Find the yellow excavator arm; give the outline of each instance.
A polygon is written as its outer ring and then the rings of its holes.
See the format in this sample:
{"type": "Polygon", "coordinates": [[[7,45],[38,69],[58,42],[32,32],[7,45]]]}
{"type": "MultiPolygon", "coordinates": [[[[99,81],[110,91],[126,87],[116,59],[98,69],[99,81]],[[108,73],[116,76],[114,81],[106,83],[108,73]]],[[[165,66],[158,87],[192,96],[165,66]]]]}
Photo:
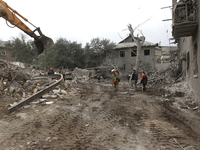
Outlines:
{"type": "Polygon", "coordinates": [[[11,24],[17,27],[33,38],[34,38],[34,42],[37,48],[37,51],[38,55],[46,54],[44,53],[54,44],[52,39],[43,35],[39,27],[38,28],[28,21],[28,19],[27,19],[21,15],[16,11],[10,7],[7,3],[2,0],[0,0],[0,17],[4,18],[7,21],[11,24]],[[33,30],[33,31],[20,20],[21,17],[24,21],[25,21],[29,23],[33,26],[34,26],[35,30],[33,30]],[[39,36],[34,33],[38,30],[39,36]]]}

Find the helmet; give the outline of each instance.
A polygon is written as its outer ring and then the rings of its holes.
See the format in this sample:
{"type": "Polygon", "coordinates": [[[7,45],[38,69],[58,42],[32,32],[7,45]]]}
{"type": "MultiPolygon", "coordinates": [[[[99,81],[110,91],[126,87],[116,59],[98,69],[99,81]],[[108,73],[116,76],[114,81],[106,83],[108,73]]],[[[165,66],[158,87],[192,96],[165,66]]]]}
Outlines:
{"type": "Polygon", "coordinates": [[[54,69],[52,68],[51,66],[50,70],[54,69]]]}
{"type": "Polygon", "coordinates": [[[112,69],[111,72],[114,72],[115,70],[116,69],[112,69]]]}

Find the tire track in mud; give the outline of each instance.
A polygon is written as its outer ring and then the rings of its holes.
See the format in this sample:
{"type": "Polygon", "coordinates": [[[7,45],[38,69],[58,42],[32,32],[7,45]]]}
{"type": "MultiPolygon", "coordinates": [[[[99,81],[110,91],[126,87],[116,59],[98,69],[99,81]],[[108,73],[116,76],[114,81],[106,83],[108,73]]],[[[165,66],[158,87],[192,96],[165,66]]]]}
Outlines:
{"type": "MultiPolygon", "coordinates": [[[[136,103],[135,109],[138,105],[144,109],[145,108],[146,108],[145,113],[151,113],[142,117],[141,118],[141,124],[146,124],[146,128],[150,131],[148,135],[149,137],[146,141],[150,140],[149,144],[145,144],[143,141],[140,146],[140,139],[131,137],[132,136],[126,136],[130,138],[129,139],[137,141],[139,141],[135,143],[135,149],[170,149],[181,149],[194,146],[192,147],[198,149],[200,143],[196,144],[189,142],[194,137],[191,135],[195,135],[194,131],[192,130],[190,126],[186,125],[186,122],[190,122],[185,118],[176,112],[180,112],[176,110],[171,111],[172,107],[167,107],[166,109],[166,105],[162,102],[157,103],[154,99],[154,101],[148,101],[148,97],[142,102],[144,104],[140,105],[141,103],[136,103]],[[159,119],[155,121],[151,121],[149,125],[146,123],[148,119],[148,118],[155,119],[159,119]],[[150,107],[154,108],[153,112],[157,114],[158,115],[153,115],[153,117],[150,115],[152,113],[150,107]],[[165,111],[169,108],[168,112],[165,111]],[[180,126],[179,123],[183,123],[180,126]],[[190,137],[185,137],[187,135],[190,137]]],[[[127,122],[127,117],[124,116],[129,116],[127,113],[126,115],[122,113],[124,117],[122,121],[120,122],[124,123],[127,122]]],[[[112,108],[116,110],[116,112],[119,111],[125,112],[123,108],[114,108],[112,104],[112,108]]],[[[133,102],[132,104],[130,103],[125,104],[126,108],[131,104],[132,105],[135,103],[133,102]]],[[[136,115],[132,115],[131,117],[136,119],[137,120],[138,119],[136,115]]],[[[133,128],[134,130],[137,128],[132,125],[128,126],[133,128]]],[[[143,115],[139,112],[135,113],[139,116],[143,115]]],[[[120,116],[119,112],[116,116],[120,116]]],[[[123,99],[122,106],[123,104],[125,99],[123,99]]],[[[132,144],[132,148],[134,147],[132,144]]],[[[130,101],[130,99],[127,100],[130,101]]],[[[135,101],[137,101],[136,98],[135,101]]],[[[114,114],[116,113],[111,113],[114,114]]]]}
{"type": "MultiPolygon", "coordinates": [[[[112,96],[105,94],[98,94],[94,92],[90,93],[90,97],[93,97],[90,102],[90,103],[85,106],[84,108],[81,108],[78,110],[81,114],[86,109],[90,111],[89,113],[91,118],[91,122],[88,124],[87,128],[85,127],[86,123],[81,125],[78,122],[84,122],[83,120],[79,118],[81,120],[75,120],[70,122],[74,122],[73,124],[69,125],[67,125],[68,131],[67,130],[68,135],[66,136],[71,137],[77,136],[75,140],[70,140],[71,145],[67,145],[69,149],[88,149],[86,148],[93,149],[91,148],[98,149],[119,149],[125,142],[126,144],[126,138],[125,140],[126,135],[124,131],[124,129],[129,129],[126,126],[122,127],[121,126],[119,122],[118,116],[118,112],[123,111],[124,111],[125,107],[123,106],[117,105],[115,109],[110,110],[106,108],[102,108],[103,105],[107,105],[103,101],[104,98],[107,102],[110,99],[107,99],[114,96],[110,95],[112,96]],[[96,104],[100,102],[98,101],[102,101],[103,104],[96,104]],[[76,123],[80,125],[75,125],[74,125],[74,123],[76,123]],[[79,127],[82,126],[82,128],[79,127]]],[[[72,115],[70,115],[70,116],[72,120],[72,115]]],[[[57,119],[60,120],[62,119],[57,119]]]]}
{"type": "Polygon", "coordinates": [[[166,122],[162,121],[155,120],[150,122],[149,127],[151,133],[150,134],[151,143],[150,148],[153,149],[157,149],[162,148],[171,150],[172,149],[180,149],[187,146],[187,144],[185,143],[181,143],[181,141],[185,139],[184,136],[185,135],[181,133],[178,128],[176,128],[172,127],[172,125],[166,122]],[[180,141],[179,142],[180,145],[177,144],[176,141],[180,141]],[[180,146],[181,145],[183,146],[180,146]]]}
{"type": "MultiPolygon", "coordinates": [[[[98,118],[104,118],[100,120],[101,125],[100,123],[101,128],[103,128],[103,132],[100,132],[99,136],[105,140],[100,141],[105,145],[106,145],[106,149],[111,149],[109,148],[116,149],[131,149],[135,147],[133,144],[128,144],[127,146],[127,140],[128,142],[127,136],[130,135],[130,132],[135,133],[138,131],[134,128],[137,128],[137,125],[140,125],[138,121],[143,120],[140,118],[145,118],[146,114],[141,114],[141,110],[140,109],[136,110],[136,113],[132,113],[132,112],[128,110],[127,106],[131,105],[130,104],[130,96],[125,95],[121,97],[120,93],[111,92],[107,89],[104,88],[104,91],[106,95],[107,93],[107,97],[101,104],[101,108],[95,108],[92,113],[93,113],[94,117],[98,115],[98,118]]],[[[137,143],[133,133],[131,137],[132,139],[128,141],[130,142],[129,143],[137,143]]]]}
{"type": "MultiPolygon", "coordinates": [[[[167,122],[168,123],[173,127],[171,128],[175,127],[180,133],[174,135],[174,134],[169,135],[169,132],[168,134],[171,138],[170,140],[174,143],[180,148],[192,147],[193,150],[198,149],[199,149],[200,145],[199,128],[199,123],[197,123],[197,120],[200,118],[192,118],[192,115],[189,117],[186,116],[186,112],[185,114],[184,111],[182,111],[174,107],[173,106],[173,102],[163,102],[159,104],[162,106],[161,113],[162,111],[163,122],[167,122]]],[[[170,132],[170,129],[169,130],[170,132]]]]}
{"type": "MultiPolygon", "coordinates": [[[[152,95],[145,94],[139,91],[137,92],[130,91],[125,88],[118,92],[113,92],[113,87],[104,86],[99,84],[91,85],[82,85],[77,86],[82,89],[80,95],[67,102],[72,105],[67,105],[65,101],[59,101],[59,105],[55,105],[47,106],[53,108],[47,108],[37,113],[31,122],[23,124],[21,128],[28,129],[24,131],[24,133],[15,132],[17,139],[22,138],[26,138],[27,134],[32,136],[29,141],[36,139],[37,144],[31,144],[23,149],[46,149],[89,150],[95,149],[100,150],[116,149],[117,150],[156,150],[173,149],[178,150],[182,147],[184,148],[193,144],[190,140],[196,141],[194,139],[186,137],[185,131],[189,126],[183,128],[184,124],[179,126],[180,121],[173,123],[177,114],[171,110],[172,108],[161,102],[152,95]]],[[[198,148],[198,142],[195,148],[198,148]]]]}

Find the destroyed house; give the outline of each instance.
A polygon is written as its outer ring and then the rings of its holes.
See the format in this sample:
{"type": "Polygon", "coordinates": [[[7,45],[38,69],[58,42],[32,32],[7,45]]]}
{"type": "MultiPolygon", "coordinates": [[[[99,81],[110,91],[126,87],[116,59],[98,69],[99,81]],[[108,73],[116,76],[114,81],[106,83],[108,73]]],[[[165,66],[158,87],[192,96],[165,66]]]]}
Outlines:
{"type": "Polygon", "coordinates": [[[10,61],[14,61],[14,57],[11,56],[12,50],[8,49],[5,48],[6,41],[5,43],[5,41],[1,41],[0,39],[0,59],[10,61]]]}
{"type": "Polygon", "coordinates": [[[182,70],[183,76],[185,77],[198,100],[200,100],[200,79],[199,81],[200,73],[200,29],[199,25],[200,21],[200,0],[184,0],[177,2],[177,0],[173,0],[172,3],[173,14],[172,18],[173,22],[172,26],[173,30],[173,36],[175,40],[176,43],[178,43],[178,48],[180,52],[179,55],[180,60],[181,58],[182,70]]]}
{"type": "MultiPolygon", "coordinates": [[[[121,73],[125,75],[132,73],[132,70],[135,69],[136,57],[138,52],[137,51],[137,46],[132,37],[129,35],[127,38],[117,44],[115,48],[113,50],[112,59],[117,61],[112,62],[118,67],[118,68],[121,73]]],[[[157,44],[146,41],[145,41],[142,46],[140,53],[141,60],[142,62],[140,63],[148,66],[148,70],[143,69],[143,71],[147,71],[151,70],[155,68],[156,58],[155,52],[157,44]]]]}

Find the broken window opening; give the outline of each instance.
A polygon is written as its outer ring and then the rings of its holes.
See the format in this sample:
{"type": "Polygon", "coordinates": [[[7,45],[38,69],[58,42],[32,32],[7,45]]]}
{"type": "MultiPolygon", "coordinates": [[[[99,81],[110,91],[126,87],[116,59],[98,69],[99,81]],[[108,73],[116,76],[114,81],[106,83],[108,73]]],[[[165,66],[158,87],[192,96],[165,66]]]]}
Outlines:
{"type": "Polygon", "coordinates": [[[188,51],[186,60],[187,62],[187,73],[189,71],[190,61],[190,55],[188,51]]]}
{"type": "Polygon", "coordinates": [[[150,55],[150,50],[144,50],[144,55],[150,55]]]}
{"type": "Polygon", "coordinates": [[[125,51],[120,51],[120,57],[125,57],[125,51]]]}
{"type": "Polygon", "coordinates": [[[131,53],[131,57],[136,57],[137,55],[137,50],[132,50],[131,53]]]}
{"type": "Polygon", "coordinates": [[[6,50],[1,50],[1,54],[2,56],[6,56],[6,50]]]}

